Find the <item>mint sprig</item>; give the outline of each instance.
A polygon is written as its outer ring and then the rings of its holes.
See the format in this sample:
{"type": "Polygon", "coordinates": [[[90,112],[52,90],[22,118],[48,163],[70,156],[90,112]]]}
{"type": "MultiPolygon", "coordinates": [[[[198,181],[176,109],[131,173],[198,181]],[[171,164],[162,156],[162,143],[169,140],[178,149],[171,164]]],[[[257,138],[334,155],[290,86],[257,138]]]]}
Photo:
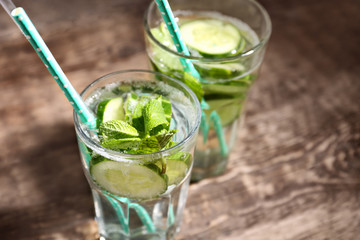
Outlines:
{"type": "Polygon", "coordinates": [[[164,129],[168,130],[170,125],[166,118],[163,106],[162,105],[162,98],[160,95],[157,99],[152,99],[145,105],[144,110],[144,118],[145,134],[148,135],[153,136],[158,134],[164,129]]]}
{"type": "Polygon", "coordinates": [[[105,140],[101,143],[101,147],[102,146],[109,149],[117,151],[125,150],[129,149],[133,149],[138,147],[141,141],[141,139],[139,138],[124,138],[122,139],[115,139],[105,140]]]}
{"type": "Polygon", "coordinates": [[[154,136],[150,136],[143,139],[142,139],[140,144],[139,144],[137,152],[140,153],[144,154],[145,153],[149,153],[157,151],[159,151],[165,148],[171,140],[171,139],[177,131],[178,130],[171,130],[171,131],[161,134],[154,136]]]}
{"type": "MultiPolygon", "coordinates": [[[[120,109],[124,111],[125,119],[121,120],[112,119],[101,123],[99,129],[101,144],[102,147],[127,154],[148,154],[161,151],[175,146],[177,143],[172,140],[173,136],[177,133],[177,129],[169,130],[170,126],[172,111],[171,101],[165,97],[154,93],[150,94],[146,93],[140,96],[132,92],[122,94],[124,101],[120,109]]],[[[149,163],[144,163],[145,166],[152,169],[157,172],[169,182],[171,178],[171,183],[176,184],[181,181],[190,167],[192,159],[190,154],[180,152],[164,157],[160,156],[149,163]]],[[[92,162],[92,166],[106,160],[106,158],[94,155],[92,162]]],[[[113,108],[102,109],[108,111],[108,116],[113,116],[111,113],[116,110],[113,108]]],[[[144,88],[141,92],[146,92],[144,88]]]]}
{"type": "MultiPolygon", "coordinates": [[[[170,100],[156,94],[139,96],[133,92],[127,94],[124,106],[125,116],[125,121],[119,120],[112,120],[100,123],[99,131],[102,136],[101,145],[106,148],[130,154],[146,154],[163,150],[174,146],[176,143],[172,141],[172,137],[176,134],[177,130],[176,129],[170,130],[171,112],[172,109],[170,100]]],[[[166,166],[165,161],[161,170],[165,172],[166,166]]]]}
{"type": "Polygon", "coordinates": [[[137,94],[133,93],[128,93],[126,98],[125,107],[124,105],[125,111],[125,120],[129,123],[133,122],[132,121],[133,114],[134,110],[138,104],[139,102],[138,98],[139,98],[137,94]]]}
{"type": "Polygon", "coordinates": [[[173,129],[175,130],[171,130],[163,133],[164,134],[159,134],[154,137],[156,138],[161,149],[165,148],[168,145],[172,138],[175,134],[177,131],[177,129],[173,129]]]}
{"type": "Polygon", "coordinates": [[[150,97],[148,96],[143,96],[139,97],[135,94],[133,93],[129,93],[126,100],[125,107],[126,121],[130,124],[135,128],[136,128],[139,133],[142,137],[145,133],[144,118],[143,111],[144,107],[150,99],[150,97]]]}
{"type": "Polygon", "coordinates": [[[161,100],[162,106],[164,110],[165,117],[169,124],[170,124],[171,120],[171,117],[172,109],[170,100],[163,97],[162,98],[161,100]]]}
{"type": "Polygon", "coordinates": [[[136,129],[126,122],[121,120],[111,120],[102,123],[99,128],[100,132],[104,138],[105,139],[118,139],[125,138],[138,137],[139,135],[138,131],[136,129]]]}

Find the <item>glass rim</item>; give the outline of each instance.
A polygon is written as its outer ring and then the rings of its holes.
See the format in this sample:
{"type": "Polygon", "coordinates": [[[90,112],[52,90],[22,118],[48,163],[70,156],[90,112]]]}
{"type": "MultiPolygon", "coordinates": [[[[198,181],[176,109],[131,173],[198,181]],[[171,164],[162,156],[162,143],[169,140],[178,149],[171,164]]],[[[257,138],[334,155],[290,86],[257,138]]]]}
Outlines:
{"type": "Polygon", "coordinates": [[[152,41],[158,46],[164,50],[185,59],[194,60],[200,60],[204,62],[218,62],[235,60],[241,57],[245,57],[249,56],[253,54],[259,50],[267,43],[270,37],[272,30],[272,25],[270,17],[268,13],[264,7],[260,3],[255,0],[245,0],[252,3],[259,9],[263,16],[265,20],[266,25],[266,30],[263,38],[260,39],[258,44],[257,44],[248,50],[243,52],[238,53],[227,57],[215,58],[188,56],[173,50],[165,46],[156,39],[152,34],[150,30],[150,27],[148,23],[148,16],[150,13],[150,9],[152,9],[156,3],[153,1],[149,4],[146,10],[144,15],[144,19],[143,23],[146,36],[149,36],[152,41]]]}
{"type": "Polygon", "coordinates": [[[77,134],[84,143],[97,153],[107,158],[117,161],[121,162],[136,163],[144,163],[152,161],[161,157],[170,155],[174,153],[179,149],[182,149],[193,137],[197,132],[199,128],[201,120],[201,109],[199,101],[195,94],[191,91],[189,87],[180,81],[165,74],[153,71],[147,70],[129,69],[131,70],[125,70],[113,72],[109,73],[98,78],[85,87],[83,91],[80,94],[81,98],[95,85],[100,82],[113,76],[118,75],[129,73],[144,73],[163,76],[172,82],[174,82],[184,88],[194,101],[195,107],[198,111],[196,111],[196,118],[195,125],[191,128],[189,132],[179,143],[172,147],[167,149],[155,152],[146,154],[130,154],[122,153],[102,147],[99,143],[92,139],[85,133],[84,129],[80,123],[82,121],[74,109],[73,114],[73,118],[75,129],[77,134]],[[155,155],[159,157],[150,157],[155,155]]]}

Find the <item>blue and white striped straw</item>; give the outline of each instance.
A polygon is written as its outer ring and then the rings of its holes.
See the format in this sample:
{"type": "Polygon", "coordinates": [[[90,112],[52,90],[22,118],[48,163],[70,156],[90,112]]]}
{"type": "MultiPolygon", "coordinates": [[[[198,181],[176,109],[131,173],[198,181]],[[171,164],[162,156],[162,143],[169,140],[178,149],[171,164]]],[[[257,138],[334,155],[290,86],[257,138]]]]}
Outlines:
{"type": "MultiPolygon", "coordinates": [[[[171,37],[173,41],[178,52],[186,56],[190,56],[190,53],[185,43],[182,38],[178,24],[177,24],[170,6],[167,0],[155,0],[156,3],[164,21],[169,31],[171,37]]],[[[210,120],[213,121],[214,128],[218,138],[220,146],[221,153],[224,157],[228,155],[228,149],[222,127],[220,118],[216,111],[212,111],[210,120]]],[[[199,74],[192,63],[189,59],[180,58],[180,61],[184,68],[184,70],[190,74],[201,82],[201,78],[199,74]]],[[[203,135],[204,143],[206,143],[208,132],[210,127],[206,120],[206,114],[202,110],[201,128],[203,135]]],[[[201,104],[203,110],[208,108],[208,105],[203,98],[201,104]]]]}
{"type": "MultiPolygon", "coordinates": [[[[88,109],[78,93],[76,91],[66,76],[53,56],[38,32],[27,15],[23,8],[19,7],[17,9],[11,0],[0,0],[0,2],[3,7],[16,23],[22,31],[55,80],[60,87],[71,104],[80,117],[81,121],[88,125],[91,128],[95,129],[96,125],[96,119],[88,109]]],[[[149,215],[143,207],[136,203],[128,202],[129,206],[135,210],[149,232],[155,232],[156,229],[149,215]]],[[[117,202],[109,196],[108,198],[113,206],[126,233],[129,232],[128,222],[121,208],[117,202]]],[[[90,155],[86,152],[86,148],[82,146],[81,150],[87,158],[86,161],[88,165],[90,160],[90,155]]]]}
{"type": "MultiPolygon", "coordinates": [[[[190,56],[190,53],[188,49],[181,36],[180,31],[173,14],[169,4],[167,0],[155,0],[156,4],[157,4],[160,11],[163,19],[168,29],[172,39],[178,52],[183,54],[186,56],[190,56]]],[[[180,58],[181,63],[184,67],[184,70],[193,76],[197,79],[200,80],[200,76],[190,60],[188,59],[180,58]]]]}
{"type": "Polygon", "coordinates": [[[65,95],[69,101],[72,106],[78,114],[82,122],[86,124],[91,128],[95,128],[96,124],[96,119],[86,106],[79,95],[74,88],[64,73],[48,48],[33,24],[22,7],[16,8],[14,4],[10,1],[6,0],[7,1],[2,0],[1,4],[7,12],[17,24],[36,52],[65,95]]]}

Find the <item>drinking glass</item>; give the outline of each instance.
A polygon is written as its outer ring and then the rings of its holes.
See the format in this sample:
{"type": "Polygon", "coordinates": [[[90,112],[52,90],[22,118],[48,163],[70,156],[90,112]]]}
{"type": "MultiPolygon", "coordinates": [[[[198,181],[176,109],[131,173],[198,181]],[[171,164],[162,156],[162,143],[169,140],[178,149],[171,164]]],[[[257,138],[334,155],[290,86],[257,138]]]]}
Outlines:
{"type": "MultiPolygon", "coordinates": [[[[237,52],[228,56],[209,56],[190,50],[190,57],[178,52],[169,38],[165,41],[158,36],[165,36],[167,29],[160,12],[153,1],[145,12],[144,23],[146,50],[152,69],[166,74],[185,82],[189,82],[180,60],[182,58],[192,63],[200,76],[200,81],[203,93],[202,105],[202,121],[200,127],[199,137],[196,145],[194,166],[191,179],[197,181],[207,177],[219,175],[225,171],[229,156],[237,140],[237,130],[243,116],[242,112],[248,91],[253,83],[258,77],[260,66],[263,60],[267,43],[271,33],[271,22],[267,12],[259,3],[253,0],[228,0],[224,1],[212,0],[175,0],[169,2],[184,38],[182,26],[195,20],[216,19],[226,23],[230,23],[237,28],[241,36],[238,46],[237,52]]],[[[212,33],[213,29],[209,28],[209,33],[204,32],[195,36],[201,38],[214,38],[212,33]]],[[[199,90],[193,86],[192,90],[199,90]]],[[[192,41],[196,41],[195,37],[192,41]]]]}
{"type": "MultiPolygon", "coordinates": [[[[179,81],[163,74],[144,70],[129,70],[106,75],[98,79],[85,88],[81,95],[89,109],[95,112],[98,103],[105,99],[116,97],[119,91],[125,91],[136,88],[141,94],[148,95],[155,93],[170,100],[172,108],[171,128],[179,129],[172,139],[179,144],[165,150],[141,155],[121,153],[102,147],[97,140],[97,133],[81,123],[77,114],[74,113],[74,123],[80,151],[82,166],[92,192],[94,202],[96,219],[101,239],[157,239],[172,239],[179,230],[187,196],[195,144],[201,117],[200,112],[200,105],[195,95],[190,91],[188,87],[179,81]],[[187,169],[177,169],[175,164],[172,170],[178,173],[183,171],[180,180],[172,184],[168,183],[166,191],[158,196],[150,198],[132,198],[117,194],[101,186],[94,180],[93,170],[98,158],[104,158],[112,166],[117,166],[119,173],[118,182],[124,174],[132,174],[136,180],[148,182],[153,180],[144,178],[151,177],[131,170],[139,166],[148,166],[147,164],[155,163],[160,159],[167,159],[169,167],[169,158],[177,154],[186,158],[187,169]]],[[[135,187],[140,191],[146,191],[148,186],[144,185],[131,186],[130,182],[129,191],[134,191],[135,187]]],[[[106,178],[106,172],[102,177],[106,178]]],[[[167,169],[165,174],[169,174],[167,169]]]]}

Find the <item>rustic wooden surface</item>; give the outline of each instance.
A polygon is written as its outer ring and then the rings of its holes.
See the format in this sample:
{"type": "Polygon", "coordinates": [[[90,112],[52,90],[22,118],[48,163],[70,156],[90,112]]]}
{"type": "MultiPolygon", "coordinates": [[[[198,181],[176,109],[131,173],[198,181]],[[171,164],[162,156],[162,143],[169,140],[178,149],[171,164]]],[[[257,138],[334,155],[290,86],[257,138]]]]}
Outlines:
{"type": "MultiPolygon", "coordinates": [[[[183,240],[211,239],[232,240],[315,240],[336,239],[353,240],[360,239],[360,30],[360,2],[352,0],[303,0],[261,0],[273,20],[273,32],[260,77],[251,90],[247,107],[245,127],[239,131],[240,140],[224,175],[191,185],[181,233],[176,239],[183,240]]],[[[0,240],[68,239],[75,240],[96,239],[96,225],[93,219],[93,207],[89,189],[81,169],[72,120],[71,107],[31,47],[2,9],[0,19],[0,240]]],[[[147,68],[142,31],[142,16],[148,0],[69,1],[17,0],[16,4],[25,8],[65,72],[79,91],[91,81],[102,75],[116,70],[134,68],[147,68]]]]}

